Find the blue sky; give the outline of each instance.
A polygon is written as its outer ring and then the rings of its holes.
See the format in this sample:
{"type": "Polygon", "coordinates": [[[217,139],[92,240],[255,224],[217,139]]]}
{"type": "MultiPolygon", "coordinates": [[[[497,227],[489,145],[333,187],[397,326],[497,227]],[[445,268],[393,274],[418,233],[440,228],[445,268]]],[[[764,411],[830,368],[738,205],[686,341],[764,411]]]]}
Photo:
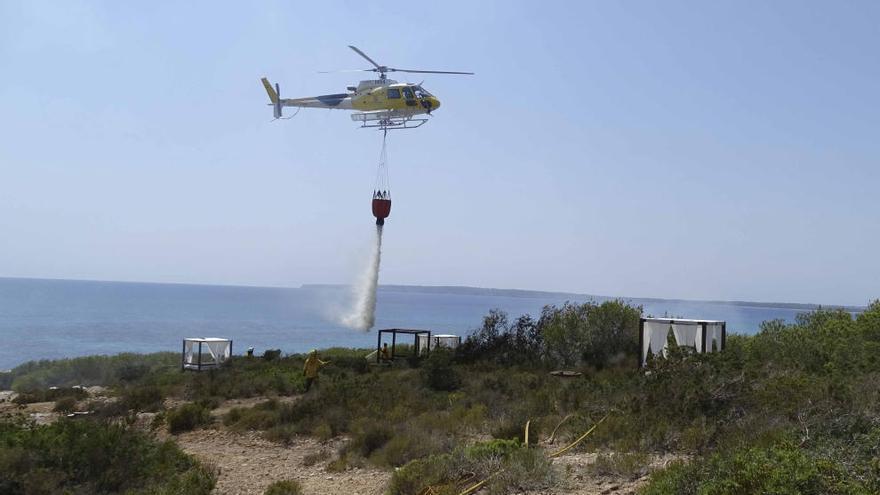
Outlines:
{"type": "Polygon", "coordinates": [[[380,146],[379,133],[357,128],[344,111],[304,110],[291,120],[274,123],[259,78],[267,75],[289,97],[340,92],[360,78],[358,74],[320,74],[316,71],[366,67],[345,45],[355,44],[382,63],[398,67],[475,71],[476,77],[427,75],[424,83],[444,104],[424,128],[390,135],[389,154],[394,206],[386,227],[381,283],[464,285],[570,291],[611,295],[863,304],[880,295],[880,200],[877,195],[880,178],[880,4],[873,2],[390,2],[67,2],[0,1],[0,232],[0,276],[296,286],[302,283],[352,282],[368,246],[373,226],[368,204],[380,146]]]}

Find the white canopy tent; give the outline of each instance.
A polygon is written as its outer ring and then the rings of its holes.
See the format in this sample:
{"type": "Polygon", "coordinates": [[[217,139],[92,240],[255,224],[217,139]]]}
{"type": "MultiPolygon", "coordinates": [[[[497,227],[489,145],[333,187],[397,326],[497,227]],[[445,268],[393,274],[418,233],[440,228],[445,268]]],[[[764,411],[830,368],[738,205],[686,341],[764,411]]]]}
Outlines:
{"type": "Polygon", "coordinates": [[[182,370],[194,370],[199,371],[218,367],[224,362],[230,358],[232,353],[232,340],[223,338],[183,338],[182,365],[182,370]]]}
{"type": "Polygon", "coordinates": [[[449,334],[438,334],[430,335],[424,334],[419,336],[419,346],[422,353],[426,353],[431,349],[442,347],[453,349],[457,348],[461,344],[462,338],[460,336],[449,334]]]}
{"type": "Polygon", "coordinates": [[[639,332],[640,353],[639,366],[645,366],[649,354],[667,356],[668,336],[671,331],[677,345],[693,348],[697,353],[714,352],[719,352],[724,348],[726,341],[726,321],[670,318],[641,318],[639,332]]]}

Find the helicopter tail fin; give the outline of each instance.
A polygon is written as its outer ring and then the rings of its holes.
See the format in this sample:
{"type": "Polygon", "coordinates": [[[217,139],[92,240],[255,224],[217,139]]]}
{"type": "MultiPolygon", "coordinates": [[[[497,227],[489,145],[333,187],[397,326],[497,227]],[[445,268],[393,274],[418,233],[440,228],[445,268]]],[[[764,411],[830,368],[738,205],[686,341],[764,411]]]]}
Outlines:
{"type": "Polygon", "coordinates": [[[270,99],[273,110],[274,118],[278,119],[282,117],[282,110],[280,96],[280,88],[276,82],[275,88],[272,87],[267,78],[263,77],[261,81],[270,99]]]}

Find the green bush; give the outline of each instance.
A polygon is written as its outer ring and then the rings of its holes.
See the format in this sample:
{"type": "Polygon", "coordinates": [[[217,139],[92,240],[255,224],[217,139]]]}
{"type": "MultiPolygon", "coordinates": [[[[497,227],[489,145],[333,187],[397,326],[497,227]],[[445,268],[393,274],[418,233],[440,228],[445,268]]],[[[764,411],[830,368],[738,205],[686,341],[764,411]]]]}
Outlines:
{"type": "Polygon", "coordinates": [[[3,381],[8,383],[16,391],[24,391],[45,389],[51,386],[70,387],[77,385],[89,386],[94,385],[115,386],[127,381],[131,382],[140,379],[137,375],[143,372],[145,367],[151,377],[156,378],[160,376],[169,377],[173,380],[179,377],[180,353],[163,352],[145,355],[128,353],[111,356],[91,356],[57,360],[32,361],[16,367],[8,373],[3,373],[3,381]]]}
{"type": "Polygon", "coordinates": [[[54,412],[69,413],[75,410],[77,405],[77,398],[70,396],[64,396],[55,401],[53,409],[54,412]]]}
{"type": "Polygon", "coordinates": [[[642,311],[641,307],[633,307],[622,301],[616,300],[598,304],[590,302],[582,304],[565,303],[561,308],[552,307],[544,309],[540,323],[545,344],[545,353],[552,362],[564,366],[590,365],[599,368],[620,362],[632,362],[638,352],[638,326],[642,311]]]}
{"type": "Polygon", "coordinates": [[[213,421],[209,410],[202,405],[197,403],[189,403],[171,410],[166,413],[166,421],[168,425],[170,433],[176,434],[192,430],[199,426],[208,425],[213,421]]]}
{"type": "Polygon", "coordinates": [[[697,459],[688,464],[677,463],[652,475],[649,483],[639,492],[643,495],[684,495],[695,494],[744,495],[776,494],[781,495],[867,495],[871,492],[858,481],[847,476],[844,467],[833,459],[813,458],[793,444],[783,443],[767,447],[741,448],[731,452],[717,453],[705,459],[697,459]]]}
{"type": "Polygon", "coordinates": [[[162,389],[153,385],[131,385],[123,389],[120,395],[120,406],[125,409],[137,412],[156,412],[163,408],[164,393],[162,389]]]}
{"type": "Polygon", "coordinates": [[[378,465],[392,467],[401,466],[412,460],[428,456],[435,453],[447,450],[447,439],[416,427],[405,427],[398,431],[379,448],[375,451],[371,457],[372,462],[378,465]]]}
{"type": "Polygon", "coordinates": [[[271,361],[279,359],[281,357],[282,351],[279,349],[275,349],[273,350],[266,350],[262,356],[265,361],[271,361]]]}
{"type": "Polygon", "coordinates": [[[649,470],[650,458],[648,454],[644,453],[629,453],[622,452],[618,453],[600,454],[590,466],[590,471],[599,476],[611,476],[633,480],[637,479],[647,474],[649,470]]]}
{"type": "Polygon", "coordinates": [[[461,386],[462,381],[457,371],[453,366],[452,359],[452,353],[445,349],[441,348],[433,351],[423,364],[421,368],[421,372],[424,384],[430,389],[438,391],[453,391],[457,389],[461,386]]]}
{"type": "Polygon", "coordinates": [[[426,458],[415,460],[396,470],[392,476],[389,489],[390,495],[415,495],[423,492],[426,487],[431,486],[437,493],[457,493],[479,481],[487,480],[485,487],[491,495],[518,492],[544,488],[550,485],[554,478],[551,462],[543,451],[524,447],[519,442],[512,440],[494,440],[486,443],[479,443],[466,447],[461,447],[449,454],[435,455],[426,458]]]}
{"type": "MultiPolygon", "coordinates": [[[[458,359],[463,362],[487,361],[506,366],[515,365],[539,365],[544,357],[543,320],[535,321],[528,315],[523,315],[511,324],[506,313],[496,309],[489,312],[483,319],[482,326],[468,336],[458,349],[456,354],[458,359]]],[[[548,311],[550,307],[546,307],[544,311],[548,311]]]]}
{"type": "Polygon", "coordinates": [[[172,441],[158,443],[143,433],[114,424],[107,424],[86,419],[72,421],[62,420],[50,425],[39,426],[0,422],[0,493],[12,495],[64,493],[177,493],[208,494],[214,487],[216,474],[179,450],[172,441]]]}
{"type": "Polygon", "coordinates": [[[351,445],[352,449],[357,451],[364,457],[368,457],[375,451],[382,447],[393,437],[393,433],[388,426],[380,422],[369,424],[360,431],[353,437],[351,445]]]}
{"type": "Polygon", "coordinates": [[[290,480],[284,480],[282,481],[277,481],[270,484],[264,492],[264,495],[302,495],[302,488],[298,481],[290,480]]]}

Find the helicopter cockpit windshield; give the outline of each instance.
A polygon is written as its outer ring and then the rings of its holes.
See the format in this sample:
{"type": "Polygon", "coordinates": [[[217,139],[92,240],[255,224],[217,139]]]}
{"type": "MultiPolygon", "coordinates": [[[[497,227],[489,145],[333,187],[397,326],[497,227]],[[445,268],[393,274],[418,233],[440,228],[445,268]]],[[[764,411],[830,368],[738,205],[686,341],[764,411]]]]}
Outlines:
{"type": "Polygon", "coordinates": [[[426,90],[420,86],[414,86],[414,87],[415,94],[418,99],[426,98],[434,96],[431,94],[426,90]]]}

